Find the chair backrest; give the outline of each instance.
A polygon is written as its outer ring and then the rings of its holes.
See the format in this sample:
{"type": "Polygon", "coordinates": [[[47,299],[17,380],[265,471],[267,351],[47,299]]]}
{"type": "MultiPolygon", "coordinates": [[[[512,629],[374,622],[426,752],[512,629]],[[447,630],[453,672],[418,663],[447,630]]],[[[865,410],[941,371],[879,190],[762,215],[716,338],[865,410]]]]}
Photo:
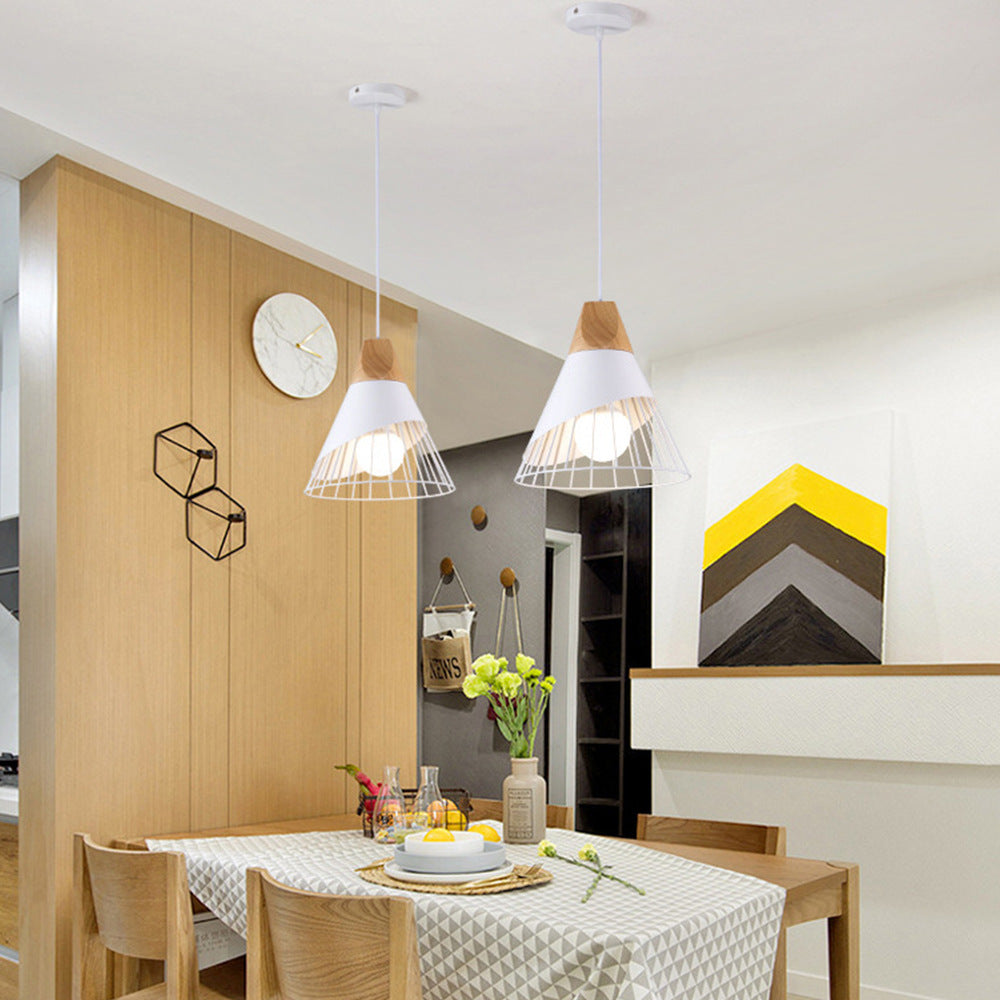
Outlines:
{"type": "MultiPolygon", "coordinates": [[[[470,823],[485,819],[503,822],[503,809],[501,800],[470,798],[472,810],[470,817],[470,823]]],[[[546,812],[546,827],[560,829],[573,829],[573,811],[571,807],[548,804],[546,812]]]]}
{"type": "Polygon", "coordinates": [[[197,997],[197,957],[185,862],[181,854],[119,850],[98,846],[85,834],[74,835],[74,949],[73,1000],[103,1000],[112,996],[112,953],[132,959],[162,960],[170,999],[197,997]]]}
{"type": "Polygon", "coordinates": [[[407,898],[387,896],[340,896],[303,891],[281,884],[260,868],[247,871],[247,1000],[421,1000],[421,987],[413,902],[407,898]]]}
{"type": "Polygon", "coordinates": [[[689,819],[639,814],[637,822],[637,839],[702,847],[717,848],[769,855],[785,855],[786,831],[784,827],[707,820],[689,819]]]}

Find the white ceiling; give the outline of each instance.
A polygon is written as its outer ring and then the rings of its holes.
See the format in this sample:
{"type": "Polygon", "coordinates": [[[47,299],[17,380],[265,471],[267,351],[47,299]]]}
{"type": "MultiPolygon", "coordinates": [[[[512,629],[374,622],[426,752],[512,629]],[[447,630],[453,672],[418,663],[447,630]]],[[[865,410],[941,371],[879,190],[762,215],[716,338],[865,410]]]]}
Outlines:
{"type": "MultiPolygon", "coordinates": [[[[593,296],[594,44],[564,29],[559,0],[368,0],[179,0],[167,5],[115,0],[36,0],[3,8],[0,36],[0,106],[360,268],[371,269],[371,119],[343,100],[352,82],[389,79],[416,91],[414,103],[384,117],[384,273],[392,283],[521,340],[560,354],[569,341],[581,301],[593,296]]],[[[973,277],[1000,269],[1000,4],[995,0],[650,0],[632,33],[606,41],[606,295],[618,300],[637,351],[646,359],[973,277]]]]}
{"type": "MultiPolygon", "coordinates": [[[[417,358],[417,400],[441,451],[532,430],[561,365],[561,358],[507,336],[393,284],[383,283],[383,293],[419,310],[419,348],[417,358]],[[487,379],[474,373],[488,371],[487,379]]],[[[57,153],[188,209],[368,287],[374,285],[371,276],[363,270],[228,211],[72,140],[0,108],[0,168],[9,171],[11,177],[0,173],[0,301],[17,292],[19,209],[18,185],[11,176],[23,177],[57,153]]]]}

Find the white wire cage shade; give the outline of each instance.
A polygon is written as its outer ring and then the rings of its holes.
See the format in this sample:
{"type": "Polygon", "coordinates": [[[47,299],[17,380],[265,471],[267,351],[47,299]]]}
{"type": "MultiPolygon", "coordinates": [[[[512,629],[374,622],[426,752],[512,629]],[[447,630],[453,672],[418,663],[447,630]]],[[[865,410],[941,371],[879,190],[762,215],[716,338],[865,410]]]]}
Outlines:
{"type": "Polygon", "coordinates": [[[652,391],[635,358],[614,302],[585,303],[570,351],[524,453],[515,481],[522,485],[573,491],[628,489],[680,483],[691,476],[661,416],[652,391]]]}
{"type": "Polygon", "coordinates": [[[429,433],[427,425],[408,387],[399,377],[394,365],[391,343],[384,339],[365,341],[357,370],[314,466],[304,493],[314,498],[349,500],[403,500],[440,496],[454,491],[454,484],[429,433]]]}

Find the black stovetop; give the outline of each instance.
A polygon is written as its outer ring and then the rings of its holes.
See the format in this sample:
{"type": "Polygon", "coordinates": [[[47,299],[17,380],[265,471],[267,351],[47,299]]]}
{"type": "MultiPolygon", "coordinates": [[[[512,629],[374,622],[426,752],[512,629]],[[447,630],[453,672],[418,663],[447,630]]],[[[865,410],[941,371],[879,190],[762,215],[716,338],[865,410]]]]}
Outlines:
{"type": "Polygon", "coordinates": [[[17,787],[18,783],[19,759],[18,755],[4,752],[0,754],[0,786],[17,787]]]}

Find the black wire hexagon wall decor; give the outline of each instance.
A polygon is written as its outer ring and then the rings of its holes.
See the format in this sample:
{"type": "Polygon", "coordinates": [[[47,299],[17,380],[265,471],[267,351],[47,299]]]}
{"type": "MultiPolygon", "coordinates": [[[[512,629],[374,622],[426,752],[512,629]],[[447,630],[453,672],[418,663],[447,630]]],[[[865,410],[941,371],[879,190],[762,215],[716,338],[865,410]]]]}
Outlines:
{"type": "Polygon", "coordinates": [[[217,450],[214,444],[190,422],[182,422],[155,433],[153,475],[185,500],[185,533],[189,542],[215,561],[222,561],[246,546],[247,536],[247,511],[241,504],[217,485],[217,450]]]}

